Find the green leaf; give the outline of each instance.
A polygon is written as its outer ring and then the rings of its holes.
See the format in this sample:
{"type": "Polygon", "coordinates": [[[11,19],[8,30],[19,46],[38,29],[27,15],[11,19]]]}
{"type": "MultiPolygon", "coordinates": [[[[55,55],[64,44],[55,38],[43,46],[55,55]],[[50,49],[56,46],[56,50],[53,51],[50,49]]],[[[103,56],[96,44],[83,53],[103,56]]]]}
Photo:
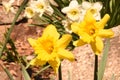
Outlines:
{"type": "Polygon", "coordinates": [[[77,0],[80,5],[82,2],[82,0],[77,0]]]}
{"type": "Polygon", "coordinates": [[[9,30],[6,36],[6,39],[4,44],[0,52],[0,59],[1,57],[1,56],[5,48],[8,41],[10,37],[10,35],[14,27],[16,21],[21,13],[24,9],[24,8],[28,2],[28,0],[24,0],[19,9],[15,16],[14,20],[13,21],[9,30]]]}
{"type": "Polygon", "coordinates": [[[110,44],[110,40],[108,39],[106,42],[106,43],[103,54],[99,67],[98,72],[98,80],[102,80],[104,73],[107,60],[108,53],[110,44]]]}
{"type": "Polygon", "coordinates": [[[66,7],[67,6],[68,6],[70,2],[69,0],[62,0],[62,1],[66,7]]]}
{"type": "Polygon", "coordinates": [[[22,69],[22,73],[24,77],[24,80],[31,80],[29,75],[24,66],[24,65],[21,64],[22,69]]]}
{"type": "Polygon", "coordinates": [[[12,75],[10,74],[9,70],[0,64],[0,65],[4,70],[8,76],[10,80],[14,80],[12,75]]]}
{"type": "Polygon", "coordinates": [[[64,5],[62,1],[60,0],[54,0],[58,5],[59,3],[59,7],[62,8],[64,7],[64,5]]]}
{"type": "Polygon", "coordinates": [[[61,17],[59,18],[65,19],[65,17],[61,12],[59,9],[54,6],[51,7],[54,9],[54,13],[55,15],[61,17]]]}

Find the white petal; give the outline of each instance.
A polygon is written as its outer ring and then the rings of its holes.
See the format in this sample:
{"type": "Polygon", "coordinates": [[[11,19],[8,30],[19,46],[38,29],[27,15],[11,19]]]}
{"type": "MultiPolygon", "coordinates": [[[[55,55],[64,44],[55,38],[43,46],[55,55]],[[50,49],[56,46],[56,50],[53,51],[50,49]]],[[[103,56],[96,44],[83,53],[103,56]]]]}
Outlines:
{"type": "Polygon", "coordinates": [[[11,3],[11,4],[15,2],[15,0],[10,0],[9,3],[11,3]]]}
{"type": "Polygon", "coordinates": [[[63,13],[67,13],[70,9],[69,7],[66,7],[61,10],[63,13]]]}
{"type": "Polygon", "coordinates": [[[77,1],[75,0],[74,0],[70,2],[69,7],[75,7],[79,5],[77,1]]]}
{"type": "Polygon", "coordinates": [[[82,3],[82,6],[84,9],[88,9],[93,5],[89,2],[85,1],[82,3]]]}
{"type": "Polygon", "coordinates": [[[52,15],[54,11],[51,6],[47,6],[46,11],[47,14],[52,15]]]}
{"type": "Polygon", "coordinates": [[[95,14],[94,13],[94,18],[97,20],[101,20],[101,16],[99,12],[95,14]]]}
{"type": "Polygon", "coordinates": [[[93,8],[96,8],[98,12],[99,11],[101,10],[103,6],[101,2],[97,2],[93,4],[93,8]]]}

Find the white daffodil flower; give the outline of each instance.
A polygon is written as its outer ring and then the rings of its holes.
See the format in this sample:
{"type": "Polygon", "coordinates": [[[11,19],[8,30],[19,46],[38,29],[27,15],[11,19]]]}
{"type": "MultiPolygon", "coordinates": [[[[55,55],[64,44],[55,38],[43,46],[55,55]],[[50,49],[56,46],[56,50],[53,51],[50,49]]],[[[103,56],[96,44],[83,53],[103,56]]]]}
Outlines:
{"type": "Polygon", "coordinates": [[[82,1],[82,6],[83,10],[82,8],[83,12],[82,11],[83,15],[84,15],[89,8],[91,11],[94,15],[92,16],[94,16],[96,20],[100,20],[101,19],[100,10],[101,10],[103,5],[102,4],[101,2],[89,3],[91,2],[84,1],[83,3],[82,1]]]}
{"type": "Polygon", "coordinates": [[[53,14],[53,10],[49,4],[50,3],[46,0],[39,0],[35,1],[31,1],[31,2],[30,6],[34,8],[35,12],[39,13],[40,18],[42,16],[44,12],[48,12],[46,13],[50,15],[53,14]]]}
{"type": "Polygon", "coordinates": [[[70,19],[65,19],[67,20],[62,20],[62,24],[64,27],[66,32],[71,33],[72,33],[71,26],[72,22],[73,23],[70,19]]]}
{"type": "Polygon", "coordinates": [[[67,17],[73,21],[76,21],[80,19],[81,11],[80,6],[76,0],[72,0],[74,1],[71,1],[68,7],[64,7],[61,11],[67,15],[67,17]]]}
{"type": "Polygon", "coordinates": [[[15,0],[10,0],[9,2],[3,1],[2,0],[2,4],[4,8],[4,9],[6,12],[7,13],[11,11],[11,12],[15,13],[15,11],[13,7],[12,8],[12,4],[13,4],[15,0]]]}
{"type": "Polygon", "coordinates": [[[35,12],[33,8],[31,7],[26,7],[25,10],[25,16],[28,18],[32,18],[35,14],[35,12]]]}

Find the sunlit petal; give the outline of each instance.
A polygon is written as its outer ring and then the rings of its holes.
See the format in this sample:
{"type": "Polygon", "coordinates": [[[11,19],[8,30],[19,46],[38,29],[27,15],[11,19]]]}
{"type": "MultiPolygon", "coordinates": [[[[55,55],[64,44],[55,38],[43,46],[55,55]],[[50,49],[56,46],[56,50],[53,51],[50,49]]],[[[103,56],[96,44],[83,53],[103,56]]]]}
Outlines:
{"type": "Polygon", "coordinates": [[[47,63],[46,62],[46,61],[41,60],[36,58],[35,58],[31,60],[30,63],[31,65],[42,66],[47,63]]]}
{"type": "Polygon", "coordinates": [[[95,42],[91,42],[90,44],[92,49],[96,55],[98,55],[102,52],[104,44],[103,46],[103,42],[101,38],[100,37],[96,37],[95,42]]]}
{"type": "Polygon", "coordinates": [[[56,47],[59,47],[65,49],[68,45],[72,39],[72,36],[68,34],[65,34],[67,35],[63,35],[58,41],[57,40],[56,47]]]}
{"type": "Polygon", "coordinates": [[[71,28],[74,33],[78,34],[80,29],[79,27],[79,23],[72,23],[71,28]]]}
{"type": "Polygon", "coordinates": [[[57,72],[58,74],[58,69],[60,65],[60,59],[59,58],[55,58],[55,60],[53,62],[52,60],[48,61],[48,62],[54,70],[56,74],[57,72]]]}
{"type": "Polygon", "coordinates": [[[107,22],[110,18],[111,17],[107,14],[105,14],[105,16],[101,19],[99,25],[101,26],[98,26],[102,29],[104,29],[104,27],[107,22]]]}
{"type": "Polygon", "coordinates": [[[84,32],[80,34],[79,35],[82,41],[87,42],[85,43],[90,43],[92,39],[92,36],[90,36],[86,33],[84,32]]]}
{"type": "Polygon", "coordinates": [[[84,20],[88,23],[92,23],[96,22],[95,17],[94,19],[93,15],[89,9],[86,13],[84,20]]]}
{"type": "Polygon", "coordinates": [[[28,41],[33,48],[38,44],[36,42],[37,40],[30,38],[28,38],[28,41]]]}
{"type": "Polygon", "coordinates": [[[101,29],[100,31],[99,29],[98,35],[103,38],[112,38],[114,35],[113,31],[110,29],[101,29]]]}
{"type": "Polygon", "coordinates": [[[48,26],[46,26],[48,27],[44,29],[44,31],[42,35],[42,37],[50,39],[57,40],[60,36],[60,34],[58,33],[56,28],[54,27],[56,26],[50,25],[48,26]]]}
{"type": "Polygon", "coordinates": [[[104,47],[102,39],[100,37],[96,37],[95,41],[96,39],[96,47],[99,53],[100,52],[101,53],[103,49],[103,45],[104,47]]]}
{"type": "Polygon", "coordinates": [[[84,41],[80,39],[78,40],[73,42],[73,45],[76,46],[82,46],[86,44],[88,44],[84,42],[84,41]]]}
{"type": "Polygon", "coordinates": [[[60,49],[58,53],[58,56],[62,59],[69,59],[67,60],[74,61],[75,60],[74,56],[71,52],[64,49],[60,49]]]}

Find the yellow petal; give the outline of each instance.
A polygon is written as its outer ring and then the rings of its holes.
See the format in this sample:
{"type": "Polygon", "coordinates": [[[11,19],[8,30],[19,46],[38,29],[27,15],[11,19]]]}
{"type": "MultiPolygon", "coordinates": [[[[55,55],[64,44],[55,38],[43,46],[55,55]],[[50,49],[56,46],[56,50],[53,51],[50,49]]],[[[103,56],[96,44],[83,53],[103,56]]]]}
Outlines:
{"type": "Polygon", "coordinates": [[[39,41],[40,38],[37,40],[30,38],[28,38],[28,41],[35,51],[36,54],[45,53],[46,52],[39,41]]]}
{"type": "Polygon", "coordinates": [[[92,36],[88,35],[88,34],[84,32],[79,35],[81,40],[87,43],[90,43],[92,39],[92,36]]]}
{"type": "Polygon", "coordinates": [[[88,23],[95,23],[96,22],[95,18],[94,18],[92,13],[91,10],[88,10],[85,15],[84,20],[88,23]]]}
{"type": "Polygon", "coordinates": [[[48,53],[44,51],[43,54],[41,51],[41,53],[37,55],[37,59],[40,59],[42,61],[46,61],[47,62],[50,58],[50,54],[48,54],[48,53]]]}
{"type": "Polygon", "coordinates": [[[109,14],[105,14],[105,16],[100,20],[99,25],[101,26],[98,26],[102,29],[103,29],[105,25],[110,18],[109,14]]]}
{"type": "Polygon", "coordinates": [[[103,38],[110,38],[114,36],[114,32],[110,29],[101,29],[100,31],[99,29],[98,35],[103,38]]]}
{"type": "Polygon", "coordinates": [[[42,35],[43,38],[47,38],[53,40],[54,41],[58,39],[59,39],[60,35],[57,31],[57,30],[54,25],[48,25],[44,30],[43,34],[42,35]]]}
{"type": "Polygon", "coordinates": [[[83,40],[79,39],[79,40],[73,42],[73,45],[76,46],[81,46],[86,44],[83,40]]]}
{"type": "Polygon", "coordinates": [[[34,47],[38,44],[36,42],[37,40],[30,38],[28,38],[28,41],[33,48],[36,48],[34,47]]]}
{"type": "Polygon", "coordinates": [[[60,65],[60,59],[58,58],[56,58],[53,60],[48,61],[48,62],[54,70],[56,74],[57,72],[58,74],[58,69],[60,65]]]}
{"type": "Polygon", "coordinates": [[[47,61],[43,61],[39,59],[35,58],[30,61],[30,65],[42,66],[47,63],[45,62],[47,61]]]}
{"type": "Polygon", "coordinates": [[[71,52],[64,49],[60,49],[58,52],[58,55],[60,59],[67,59],[71,61],[74,61],[75,60],[74,56],[71,52]]]}
{"type": "Polygon", "coordinates": [[[93,51],[96,55],[98,55],[102,52],[104,44],[103,46],[103,42],[101,38],[100,37],[96,37],[95,40],[95,42],[91,42],[90,44],[93,51]]]}
{"type": "Polygon", "coordinates": [[[67,47],[70,42],[72,38],[72,36],[68,34],[66,34],[62,36],[63,37],[59,39],[56,44],[55,44],[57,48],[63,48],[63,49],[67,47]]]}
{"type": "Polygon", "coordinates": [[[78,34],[80,28],[79,27],[79,23],[74,22],[73,24],[72,22],[71,29],[74,33],[78,34]]]}
{"type": "Polygon", "coordinates": [[[96,46],[97,50],[101,53],[103,49],[103,45],[104,47],[102,39],[100,37],[96,37],[96,46]]]}

